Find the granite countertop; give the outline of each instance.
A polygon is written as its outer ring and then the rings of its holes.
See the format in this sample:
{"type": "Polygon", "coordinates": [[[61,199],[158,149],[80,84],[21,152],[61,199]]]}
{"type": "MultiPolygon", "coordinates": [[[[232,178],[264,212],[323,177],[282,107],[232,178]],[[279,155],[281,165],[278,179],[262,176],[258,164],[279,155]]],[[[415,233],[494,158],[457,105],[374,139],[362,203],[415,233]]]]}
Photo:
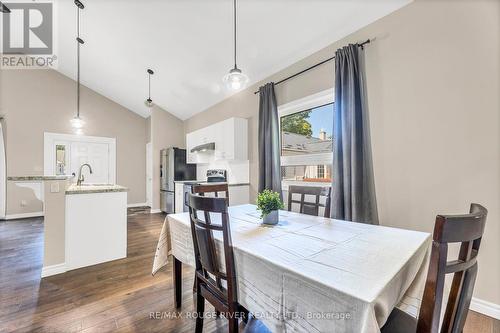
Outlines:
{"type": "Polygon", "coordinates": [[[85,184],[80,186],[73,184],[68,187],[65,192],[67,194],[85,194],[97,193],[120,192],[127,192],[129,189],[123,186],[110,184],[85,184]]]}
{"type": "Polygon", "coordinates": [[[248,186],[251,184],[247,182],[237,183],[218,182],[210,182],[210,183],[205,180],[184,180],[182,181],[174,181],[174,183],[191,183],[208,184],[215,185],[228,184],[229,187],[238,186],[248,186]]]}
{"type": "Polygon", "coordinates": [[[11,176],[7,177],[8,182],[9,181],[36,181],[57,180],[65,180],[73,178],[75,176],[67,175],[47,175],[49,176],[41,175],[35,175],[33,176],[11,176]]]}

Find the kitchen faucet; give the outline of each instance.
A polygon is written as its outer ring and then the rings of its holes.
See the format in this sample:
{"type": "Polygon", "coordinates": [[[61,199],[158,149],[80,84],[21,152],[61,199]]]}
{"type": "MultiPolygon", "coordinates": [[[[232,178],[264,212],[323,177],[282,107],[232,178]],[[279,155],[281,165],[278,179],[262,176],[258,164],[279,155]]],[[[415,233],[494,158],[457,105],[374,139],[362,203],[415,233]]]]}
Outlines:
{"type": "Polygon", "coordinates": [[[86,166],[89,168],[90,174],[92,174],[92,168],[89,163],[85,163],[80,166],[78,175],[77,186],[81,186],[82,182],[84,181],[84,177],[82,173],[82,169],[85,165],[86,166]]]}

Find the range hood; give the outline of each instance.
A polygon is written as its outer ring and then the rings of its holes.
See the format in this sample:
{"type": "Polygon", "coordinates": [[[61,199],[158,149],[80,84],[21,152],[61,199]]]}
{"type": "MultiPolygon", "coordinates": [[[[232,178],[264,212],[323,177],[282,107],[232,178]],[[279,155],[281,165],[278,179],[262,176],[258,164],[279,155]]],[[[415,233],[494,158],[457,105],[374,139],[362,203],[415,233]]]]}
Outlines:
{"type": "Polygon", "coordinates": [[[195,147],[190,150],[191,153],[199,152],[214,151],[215,149],[215,144],[214,142],[210,142],[205,144],[199,145],[195,147]]]}

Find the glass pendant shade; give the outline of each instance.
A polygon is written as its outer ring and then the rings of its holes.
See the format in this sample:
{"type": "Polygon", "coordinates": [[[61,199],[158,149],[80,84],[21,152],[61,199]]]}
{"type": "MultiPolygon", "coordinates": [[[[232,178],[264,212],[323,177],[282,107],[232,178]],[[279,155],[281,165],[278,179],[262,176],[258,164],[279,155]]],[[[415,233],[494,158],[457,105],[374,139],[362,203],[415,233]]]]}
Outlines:
{"type": "Polygon", "coordinates": [[[76,130],[81,129],[82,129],[85,124],[85,122],[78,116],[77,116],[70,120],[72,128],[76,130]]]}
{"type": "Polygon", "coordinates": [[[237,68],[232,68],[229,73],[224,76],[223,81],[226,86],[227,89],[235,91],[241,89],[245,87],[249,80],[247,76],[239,69],[237,68]]]}
{"type": "Polygon", "coordinates": [[[153,107],[153,102],[151,98],[149,98],[145,100],[145,105],[150,108],[153,107]]]}

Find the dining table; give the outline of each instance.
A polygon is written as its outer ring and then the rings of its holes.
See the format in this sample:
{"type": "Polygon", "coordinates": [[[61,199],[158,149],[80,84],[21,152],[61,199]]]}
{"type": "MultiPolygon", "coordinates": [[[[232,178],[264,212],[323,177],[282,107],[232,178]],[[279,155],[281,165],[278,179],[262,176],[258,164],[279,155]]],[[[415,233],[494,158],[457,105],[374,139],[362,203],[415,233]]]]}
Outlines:
{"type": "MultiPolygon", "coordinates": [[[[263,224],[260,212],[255,205],[247,204],[228,208],[238,289],[237,290],[238,302],[263,323],[273,332],[379,332],[395,306],[413,315],[418,313],[429,260],[431,237],[429,233],[384,226],[352,222],[279,210],[279,224],[272,226],[263,224]]],[[[181,303],[181,268],[183,263],[194,267],[195,262],[189,212],[167,215],[160,237],[153,264],[153,274],[173,259],[174,290],[175,303],[179,307],[181,303]]],[[[217,252],[223,258],[222,234],[215,233],[217,252]]],[[[211,218],[214,224],[221,220],[215,213],[211,218]]]]}

